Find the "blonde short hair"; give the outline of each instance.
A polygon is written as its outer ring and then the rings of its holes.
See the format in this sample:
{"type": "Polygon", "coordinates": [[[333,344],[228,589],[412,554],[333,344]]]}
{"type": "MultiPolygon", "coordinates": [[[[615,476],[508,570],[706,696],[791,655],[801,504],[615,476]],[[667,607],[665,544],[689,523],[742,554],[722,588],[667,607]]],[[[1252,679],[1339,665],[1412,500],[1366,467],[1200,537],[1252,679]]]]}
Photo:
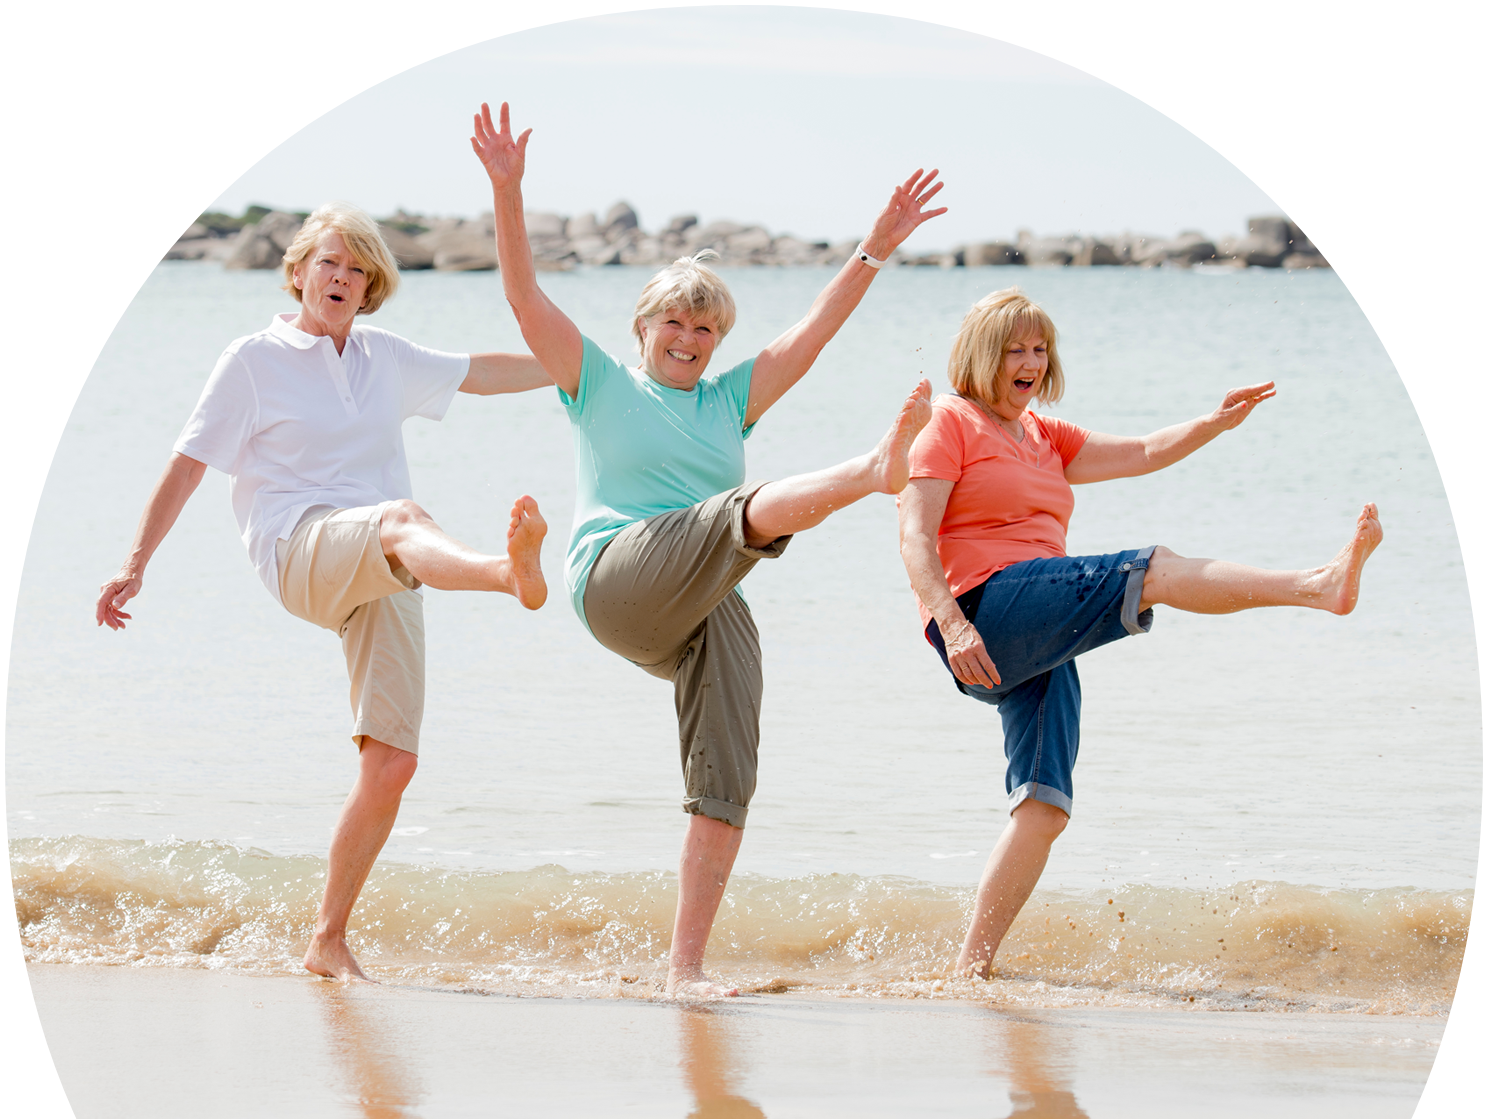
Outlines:
{"type": "Polygon", "coordinates": [[[693,256],[679,258],[652,277],[643,290],[636,305],[632,328],[639,349],[642,341],[642,321],[669,309],[685,310],[696,317],[708,320],[714,325],[720,341],[731,330],[736,320],[736,306],[728,287],[715,272],[703,264],[704,260],[717,258],[718,254],[710,249],[704,249],[693,256]]]}
{"type": "Polygon", "coordinates": [[[284,287],[297,301],[303,301],[300,291],[293,283],[294,269],[307,259],[321,235],[327,231],[339,232],[356,261],[366,273],[367,285],[364,302],[357,314],[372,314],[397,291],[399,276],[397,261],[387,246],[375,221],[363,210],[346,202],[331,202],[321,206],[308,216],[283,257],[284,287]]]}
{"type": "Polygon", "coordinates": [[[958,394],[992,405],[998,402],[997,382],[1004,365],[1004,356],[1018,336],[1033,330],[1040,333],[1046,343],[1048,363],[1047,371],[1036,397],[1040,402],[1052,404],[1060,400],[1064,392],[1064,378],[1056,344],[1056,330],[1048,314],[1015,287],[990,294],[976,303],[964,318],[953,344],[948,366],[949,380],[958,394]]]}

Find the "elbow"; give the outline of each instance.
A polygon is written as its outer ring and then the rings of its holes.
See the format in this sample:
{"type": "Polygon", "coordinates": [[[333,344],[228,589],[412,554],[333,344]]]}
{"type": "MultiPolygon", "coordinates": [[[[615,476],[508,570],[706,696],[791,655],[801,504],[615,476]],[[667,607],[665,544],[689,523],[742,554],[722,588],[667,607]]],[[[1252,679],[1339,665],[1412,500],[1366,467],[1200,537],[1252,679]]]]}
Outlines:
{"type": "Polygon", "coordinates": [[[902,560],[907,567],[924,557],[927,553],[934,554],[934,545],[920,529],[901,527],[899,542],[899,550],[902,560]]]}

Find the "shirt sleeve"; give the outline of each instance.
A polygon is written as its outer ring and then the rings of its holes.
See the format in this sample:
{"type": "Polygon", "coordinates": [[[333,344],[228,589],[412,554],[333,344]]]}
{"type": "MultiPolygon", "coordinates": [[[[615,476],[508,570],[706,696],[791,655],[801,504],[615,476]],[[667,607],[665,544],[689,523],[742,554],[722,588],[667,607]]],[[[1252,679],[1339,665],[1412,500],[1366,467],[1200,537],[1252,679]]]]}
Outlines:
{"type": "Polygon", "coordinates": [[[205,463],[229,475],[249,441],[257,433],[259,414],[257,395],[248,369],[236,352],[229,350],[220,357],[192,413],[174,446],[176,452],[205,463]]]}
{"type": "Polygon", "coordinates": [[[756,425],[744,426],[752,380],[752,370],[755,359],[751,358],[727,370],[716,379],[718,390],[736,416],[744,438],[748,438],[756,425]]]}
{"type": "Polygon", "coordinates": [[[442,420],[469,371],[470,359],[468,354],[452,353],[426,348],[394,334],[384,332],[382,336],[397,368],[403,384],[402,419],[417,416],[436,421],[442,420]]]}
{"type": "Polygon", "coordinates": [[[937,400],[933,406],[931,420],[914,441],[910,451],[909,464],[911,478],[925,477],[959,482],[962,475],[965,442],[964,438],[963,421],[954,408],[937,400]]]}
{"type": "Polygon", "coordinates": [[[1039,414],[1038,418],[1051,445],[1060,456],[1063,465],[1067,466],[1079,452],[1090,435],[1090,431],[1068,421],[1039,414]]]}
{"type": "Polygon", "coordinates": [[[590,338],[581,334],[582,346],[581,368],[577,396],[570,396],[560,387],[554,385],[560,401],[572,418],[584,413],[593,386],[612,373],[614,367],[619,366],[618,360],[604,351],[590,338]]]}

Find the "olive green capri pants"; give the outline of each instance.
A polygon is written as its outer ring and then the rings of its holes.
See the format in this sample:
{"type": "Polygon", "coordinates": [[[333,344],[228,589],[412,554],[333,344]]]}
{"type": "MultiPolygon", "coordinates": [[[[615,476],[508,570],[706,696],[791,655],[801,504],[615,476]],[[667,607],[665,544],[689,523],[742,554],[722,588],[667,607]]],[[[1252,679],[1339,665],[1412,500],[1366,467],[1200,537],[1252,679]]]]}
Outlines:
{"type": "Polygon", "coordinates": [[[624,528],[608,543],[591,568],[584,593],[584,612],[592,633],[606,647],[655,676],[673,681],[685,788],[683,810],[743,828],[756,783],[760,707],[763,683],[758,633],[750,611],[735,588],[759,560],[781,556],[791,537],[782,537],[761,549],[745,544],[744,508],[762,481],[728,491],[697,505],[664,513],[624,528]]]}

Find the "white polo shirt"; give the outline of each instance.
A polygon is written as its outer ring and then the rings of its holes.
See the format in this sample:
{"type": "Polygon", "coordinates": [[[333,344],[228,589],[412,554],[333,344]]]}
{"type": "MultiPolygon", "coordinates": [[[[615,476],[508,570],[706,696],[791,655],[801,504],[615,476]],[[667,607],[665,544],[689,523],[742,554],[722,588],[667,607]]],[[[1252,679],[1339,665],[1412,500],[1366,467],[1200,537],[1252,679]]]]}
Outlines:
{"type": "Polygon", "coordinates": [[[412,497],[401,423],[412,415],[440,421],[468,373],[470,356],[426,349],[379,328],[356,324],[339,355],[331,338],[308,335],[290,325],[295,313],[276,315],[266,330],[234,341],[222,354],[174,450],[229,474],[232,505],[248,554],[266,587],[279,600],[276,541],[289,536],[305,512],[314,506],[356,507],[412,497]]]}

